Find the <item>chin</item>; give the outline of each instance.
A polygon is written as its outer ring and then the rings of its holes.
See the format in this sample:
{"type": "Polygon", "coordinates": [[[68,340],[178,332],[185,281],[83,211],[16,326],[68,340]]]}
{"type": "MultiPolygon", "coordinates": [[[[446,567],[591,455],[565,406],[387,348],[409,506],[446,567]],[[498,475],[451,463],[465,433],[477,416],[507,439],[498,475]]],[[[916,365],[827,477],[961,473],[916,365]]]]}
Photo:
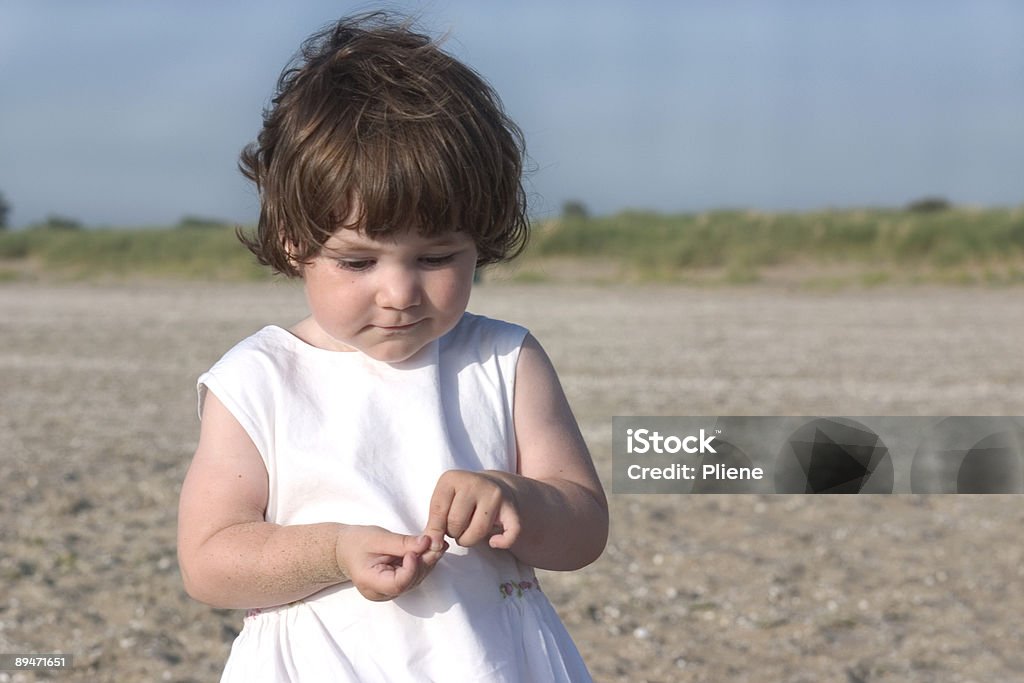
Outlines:
{"type": "Polygon", "coordinates": [[[406,361],[418,354],[426,345],[422,345],[411,349],[407,347],[390,349],[386,348],[376,348],[365,350],[361,350],[364,354],[378,361],[392,364],[406,361]]]}

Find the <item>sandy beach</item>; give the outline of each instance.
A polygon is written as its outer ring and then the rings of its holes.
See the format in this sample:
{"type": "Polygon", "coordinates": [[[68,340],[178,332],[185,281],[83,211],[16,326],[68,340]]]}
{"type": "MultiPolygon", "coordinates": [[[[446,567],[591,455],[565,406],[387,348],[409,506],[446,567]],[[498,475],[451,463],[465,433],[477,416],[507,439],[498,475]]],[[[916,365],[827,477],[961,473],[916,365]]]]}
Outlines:
{"type": "MultiPolygon", "coordinates": [[[[177,494],[198,436],[194,379],[236,342],[269,322],[287,326],[305,315],[301,290],[292,283],[99,285],[9,283],[0,285],[0,483],[0,653],[71,653],[75,665],[65,672],[0,672],[0,681],[216,681],[243,614],[194,603],[183,591],[174,553],[177,494]]],[[[611,495],[612,531],[604,557],[579,573],[542,573],[541,581],[598,681],[873,682],[1008,682],[1024,680],[1024,545],[1019,542],[1024,510],[1020,496],[611,495]]],[[[610,494],[611,417],[617,415],[1024,415],[1024,292],[1019,288],[883,288],[812,292],[765,286],[717,288],[484,284],[474,293],[470,310],[524,324],[548,348],[610,494]]]]}

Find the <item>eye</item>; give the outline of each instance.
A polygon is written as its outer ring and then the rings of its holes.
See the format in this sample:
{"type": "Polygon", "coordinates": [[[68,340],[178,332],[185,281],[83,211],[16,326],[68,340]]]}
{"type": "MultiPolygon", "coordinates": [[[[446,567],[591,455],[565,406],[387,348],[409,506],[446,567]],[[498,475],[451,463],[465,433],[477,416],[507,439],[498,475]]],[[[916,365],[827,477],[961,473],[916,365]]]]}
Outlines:
{"type": "Polygon", "coordinates": [[[357,272],[369,270],[371,268],[375,265],[375,259],[345,259],[336,259],[337,266],[344,270],[357,272]]]}
{"type": "Polygon", "coordinates": [[[438,255],[432,255],[420,257],[420,262],[427,267],[440,267],[452,262],[455,258],[457,254],[453,253],[438,255]]]}

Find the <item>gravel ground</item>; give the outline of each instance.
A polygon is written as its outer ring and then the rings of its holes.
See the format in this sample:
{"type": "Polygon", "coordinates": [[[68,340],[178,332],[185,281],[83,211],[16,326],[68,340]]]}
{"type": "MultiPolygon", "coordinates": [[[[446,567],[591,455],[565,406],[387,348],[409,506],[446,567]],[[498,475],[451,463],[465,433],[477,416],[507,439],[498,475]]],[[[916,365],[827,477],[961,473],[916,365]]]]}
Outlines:
{"type": "MultiPolygon", "coordinates": [[[[304,315],[301,292],[293,284],[71,286],[16,284],[0,285],[0,483],[0,653],[62,651],[75,656],[72,670],[39,674],[0,672],[0,681],[216,681],[242,614],[209,608],[185,597],[174,558],[176,496],[198,434],[193,380],[235,342],[269,321],[287,325],[304,315]]],[[[1023,680],[1024,545],[1018,541],[1024,513],[1019,496],[699,496],[613,495],[611,543],[601,560],[582,571],[541,577],[598,681],[991,682],[1023,680]]],[[[1024,415],[1024,298],[1020,289],[879,289],[814,294],[767,287],[718,289],[490,284],[476,290],[471,309],[528,325],[552,355],[603,477],[610,484],[611,415],[1024,415]]]]}

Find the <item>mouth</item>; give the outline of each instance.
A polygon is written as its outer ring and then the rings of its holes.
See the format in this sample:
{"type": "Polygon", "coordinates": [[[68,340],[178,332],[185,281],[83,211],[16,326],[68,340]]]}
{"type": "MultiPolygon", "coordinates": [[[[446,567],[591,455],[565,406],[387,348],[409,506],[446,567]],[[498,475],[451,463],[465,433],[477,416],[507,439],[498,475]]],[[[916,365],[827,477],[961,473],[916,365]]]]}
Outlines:
{"type": "Polygon", "coordinates": [[[382,330],[391,331],[399,331],[411,329],[422,322],[422,320],[421,320],[401,325],[378,325],[377,327],[382,330]]]}

